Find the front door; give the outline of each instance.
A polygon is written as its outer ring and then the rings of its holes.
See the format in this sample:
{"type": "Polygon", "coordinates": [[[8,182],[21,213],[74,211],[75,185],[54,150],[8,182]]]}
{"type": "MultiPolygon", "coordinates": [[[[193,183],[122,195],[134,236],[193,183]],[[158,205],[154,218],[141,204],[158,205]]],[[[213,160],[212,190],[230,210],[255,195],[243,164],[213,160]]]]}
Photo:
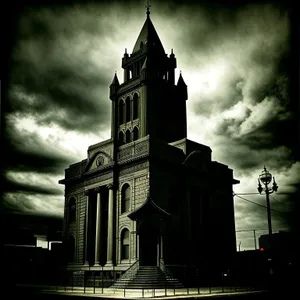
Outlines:
{"type": "Polygon", "coordinates": [[[157,264],[157,254],[158,256],[157,249],[157,245],[158,239],[157,235],[153,234],[152,234],[143,233],[139,235],[139,265],[142,266],[156,266],[157,264]]]}

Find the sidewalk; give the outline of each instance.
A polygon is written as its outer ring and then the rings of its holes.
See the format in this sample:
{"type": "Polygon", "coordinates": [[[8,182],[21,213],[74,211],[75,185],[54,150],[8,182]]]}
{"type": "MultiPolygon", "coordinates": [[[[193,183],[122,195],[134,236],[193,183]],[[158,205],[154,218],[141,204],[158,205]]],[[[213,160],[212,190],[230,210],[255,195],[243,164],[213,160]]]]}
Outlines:
{"type": "Polygon", "coordinates": [[[18,285],[18,289],[22,290],[24,287],[24,291],[29,289],[31,292],[41,294],[52,294],[50,295],[89,297],[111,299],[132,299],[145,298],[166,299],[164,298],[173,299],[180,299],[206,297],[217,297],[255,294],[268,292],[265,290],[252,290],[244,288],[230,287],[218,287],[206,288],[204,287],[198,288],[165,289],[121,289],[85,287],[72,287],[40,286],[18,285]]]}

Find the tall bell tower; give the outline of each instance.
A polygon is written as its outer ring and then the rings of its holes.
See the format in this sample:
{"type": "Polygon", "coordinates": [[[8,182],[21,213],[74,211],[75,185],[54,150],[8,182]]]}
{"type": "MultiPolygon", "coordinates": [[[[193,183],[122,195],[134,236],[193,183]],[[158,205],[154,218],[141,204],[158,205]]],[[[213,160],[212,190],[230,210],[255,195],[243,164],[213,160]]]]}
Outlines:
{"type": "Polygon", "coordinates": [[[187,87],[181,74],[176,85],[175,80],[176,59],[172,49],[169,57],[165,52],[163,46],[152,22],[150,16],[150,5],[146,5],[146,19],[130,55],[126,48],[122,61],[122,67],[124,70],[124,82],[120,84],[116,73],[110,86],[110,98],[112,101],[112,116],[111,137],[118,141],[119,145],[130,142],[149,135],[168,143],[186,138],[187,134],[186,113],[187,87]]]}

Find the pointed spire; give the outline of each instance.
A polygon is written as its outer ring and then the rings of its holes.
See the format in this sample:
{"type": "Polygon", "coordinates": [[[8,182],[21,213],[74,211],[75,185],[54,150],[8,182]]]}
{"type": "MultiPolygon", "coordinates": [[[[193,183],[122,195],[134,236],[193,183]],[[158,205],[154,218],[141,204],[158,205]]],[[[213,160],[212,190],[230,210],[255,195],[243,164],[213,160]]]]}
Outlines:
{"type": "Polygon", "coordinates": [[[146,13],[148,19],[150,14],[150,8],[151,6],[148,0],[145,6],[146,8],[146,13]]]}
{"type": "Polygon", "coordinates": [[[179,92],[181,95],[182,99],[187,100],[188,98],[187,90],[187,86],[184,81],[182,76],[182,72],[180,70],[179,80],[178,78],[177,87],[179,88],[179,92]]]}
{"type": "Polygon", "coordinates": [[[111,85],[114,85],[119,86],[120,85],[118,79],[117,75],[117,71],[115,71],[114,77],[112,82],[111,85]]]}
{"type": "Polygon", "coordinates": [[[187,86],[184,81],[183,79],[181,69],[180,72],[179,78],[177,84],[179,86],[183,86],[187,87],[187,86]]]}
{"type": "Polygon", "coordinates": [[[170,57],[174,58],[175,56],[173,52],[173,48],[172,47],[170,57]]]}
{"type": "Polygon", "coordinates": [[[126,59],[130,56],[129,55],[127,52],[127,48],[125,48],[124,58],[126,59]]]}
{"type": "Polygon", "coordinates": [[[149,9],[151,5],[150,5],[148,1],[145,7],[147,8],[146,15],[147,13],[147,17],[141,30],[137,40],[134,46],[132,53],[133,54],[141,49],[145,45],[147,45],[148,52],[150,48],[155,51],[155,52],[165,56],[165,52],[162,44],[153,24],[149,16],[150,15],[150,11],[149,9]]]}
{"type": "Polygon", "coordinates": [[[117,77],[117,73],[115,70],[115,74],[112,82],[109,87],[110,91],[110,99],[113,100],[116,98],[116,95],[120,85],[119,82],[119,81],[117,77]]]}

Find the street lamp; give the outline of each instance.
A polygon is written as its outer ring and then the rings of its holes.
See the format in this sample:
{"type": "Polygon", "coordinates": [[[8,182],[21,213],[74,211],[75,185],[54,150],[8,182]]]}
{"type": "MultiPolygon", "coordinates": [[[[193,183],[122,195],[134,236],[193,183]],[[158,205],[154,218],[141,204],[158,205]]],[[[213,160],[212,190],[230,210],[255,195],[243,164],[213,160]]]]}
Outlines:
{"type": "Polygon", "coordinates": [[[273,176],[273,184],[271,189],[270,187],[269,189],[268,184],[270,184],[272,180],[272,176],[270,172],[267,170],[265,166],[264,165],[264,169],[262,172],[259,176],[258,181],[258,191],[260,194],[264,191],[265,191],[266,197],[267,210],[268,222],[269,238],[271,239],[272,237],[272,232],[271,217],[270,204],[269,195],[272,193],[277,191],[278,190],[278,186],[276,182],[275,183],[275,179],[273,176]],[[264,187],[260,184],[262,183],[264,186],[264,187]]]}

